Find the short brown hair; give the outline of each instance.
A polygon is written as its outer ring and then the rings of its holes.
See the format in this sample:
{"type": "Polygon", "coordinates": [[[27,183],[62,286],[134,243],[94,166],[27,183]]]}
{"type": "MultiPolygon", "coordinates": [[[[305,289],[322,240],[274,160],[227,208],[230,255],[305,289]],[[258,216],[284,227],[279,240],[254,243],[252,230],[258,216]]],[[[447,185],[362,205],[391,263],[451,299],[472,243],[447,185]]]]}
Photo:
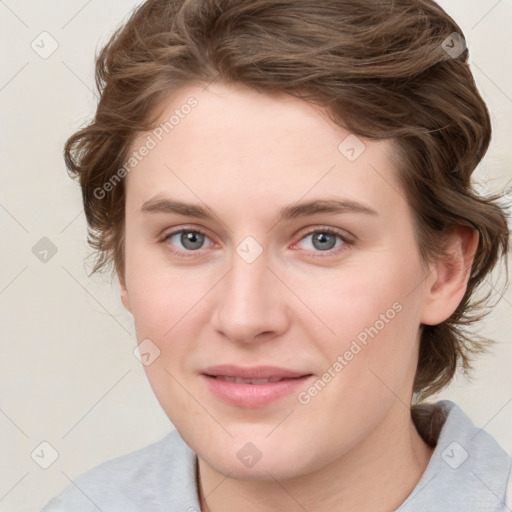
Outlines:
{"type": "Polygon", "coordinates": [[[102,49],[96,61],[96,84],[101,96],[94,121],[70,137],[65,146],[65,160],[71,175],[80,181],[89,232],[88,240],[97,256],[93,273],[113,262],[116,273],[124,279],[124,179],[102,198],[97,193],[123,166],[136,135],[153,128],[163,99],[186,85],[216,81],[244,85],[262,92],[285,92],[325,108],[334,122],[363,137],[393,140],[401,153],[397,172],[413,214],[420,253],[424,263],[443,254],[443,237],[453,225],[467,225],[479,231],[479,242],[465,294],[453,316],[436,326],[422,326],[418,366],[413,390],[421,400],[449,384],[459,364],[467,374],[474,354],[483,351],[489,340],[469,334],[468,326],[485,315],[484,299],[475,300],[474,292],[508,249],[507,217],[497,195],[481,196],[472,188],[471,175],[487,150],[491,135],[490,117],[470,71],[462,29],[432,0],[148,0],[137,8],[102,49]],[[456,42],[460,51],[450,53],[456,42]]]}

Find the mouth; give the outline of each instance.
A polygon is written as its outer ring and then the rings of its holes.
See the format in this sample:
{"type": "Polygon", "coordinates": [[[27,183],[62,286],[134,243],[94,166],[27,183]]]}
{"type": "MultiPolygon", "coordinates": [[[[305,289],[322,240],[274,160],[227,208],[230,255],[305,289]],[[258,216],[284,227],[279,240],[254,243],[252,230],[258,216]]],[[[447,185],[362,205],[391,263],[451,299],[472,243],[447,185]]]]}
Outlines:
{"type": "Polygon", "coordinates": [[[225,376],[221,375],[207,375],[210,377],[227,382],[231,382],[241,384],[247,384],[256,385],[277,382],[281,381],[286,379],[276,376],[267,378],[253,379],[246,379],[238,377],[225,376]]]}
{"type": "Polygon", "coordinates": [[[313,375],[305,372],[271,366],[243,367],[228,365],[222,365],[204,369],[201,376],[207,388],[214,397],[237,407],[257,408],[266,406],[273,402],[297,392],[313,375]]]}

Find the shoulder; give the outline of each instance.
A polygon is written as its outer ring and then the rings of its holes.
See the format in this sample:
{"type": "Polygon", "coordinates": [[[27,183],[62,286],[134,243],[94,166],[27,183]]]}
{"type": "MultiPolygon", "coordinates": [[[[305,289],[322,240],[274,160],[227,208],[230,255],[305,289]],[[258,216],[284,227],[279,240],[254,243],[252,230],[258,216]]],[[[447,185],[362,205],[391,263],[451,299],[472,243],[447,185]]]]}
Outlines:
{"type": "Polygon", "coordinates": [[[425,404],[420,413],[422,419],[416,421],[416,426],[424,438],[435,438],[435,450],[422,477],[411,494],[397,512],[427,510],[431,512],[445,511],[448,504],[452,510],[503,512],[512,508],[512,458],[487,431],[475,426],[471,420],[457,404],[448,400],[442,400],[434,404],[425,404]]]}
{"type": "Polygon", "coordinates": [[[196,487],[196,457],[175,429],[159,441],[138,450],[105,462],[79,476],[65,488],[63,492],[48,503],[40,512],[106,512],[135,512],[150,510],[157,512],[161,510],[191,510],[197,506],[196,487]]]}

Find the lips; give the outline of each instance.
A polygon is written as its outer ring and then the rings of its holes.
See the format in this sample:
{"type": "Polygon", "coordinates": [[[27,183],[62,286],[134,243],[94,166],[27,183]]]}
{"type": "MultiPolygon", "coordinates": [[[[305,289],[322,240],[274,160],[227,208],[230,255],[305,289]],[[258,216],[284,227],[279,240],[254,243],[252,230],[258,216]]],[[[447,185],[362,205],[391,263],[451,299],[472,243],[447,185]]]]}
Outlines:
{"type": "Polygon", "coordinates": [[[306,381],[312,378],[312,374],[280,367],[271,366],[243,367],[231,365],[221,365],[203,369],[201,376],[207,388],[215,397],[238,407],[248,407],[252,408],[263,407],[285,396],[297,391],[300,386],[304,385],[306,381]]]}
{"type": "Polygon", "coordinates": [[[302,372],[274,366],[243,367],[232,365],[219,365],[204,369],[202,373],[214,377],[223,377],[254,380],[257,379],[278,379],[276,380],[291,379],[301,377],[305,375],[310,375],[306,372],[302,372]]]}
{"type": "Polygon", "coordinates": [[[283,378],[276,376],[271,377],[267,378],[255,379],[243,379],[245,378],[226,376],[221,375],[217,376],[214,376],[214,378],[228,382],[233,382],[241,384],[264,384],[272,382],[277,382],[283,380],[283,378]]]}

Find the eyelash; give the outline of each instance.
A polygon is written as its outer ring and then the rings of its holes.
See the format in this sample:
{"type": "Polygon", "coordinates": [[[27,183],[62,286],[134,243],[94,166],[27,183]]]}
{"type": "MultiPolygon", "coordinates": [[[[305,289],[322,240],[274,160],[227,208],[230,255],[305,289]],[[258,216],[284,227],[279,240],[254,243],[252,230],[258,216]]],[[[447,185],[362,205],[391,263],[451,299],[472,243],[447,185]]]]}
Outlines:
{"type": "MultiPolygon", "coordinates": [[[[299,242],[308,236],[318,233],[328,234],[333,235],[338,238],[343,242],[340,246],[324,251],[312,251],[316,254],[312,257],[326,257],[336,255],[345,250],[354,243],[354,240],[341,232],[332,228],[324,227],[320,226],[301,235],[299,242]],[[325,256],[321,254],[325,252],[325,256]]],[[[194,251],[188,250],[186,251],[173,249],[167,242],[169,239],[175,235],[186,232],[198,233],[209,239],[208,235],[202,230],[198,228],[186,227],[181,227],[181,228],[168,233],[162,239],[160,243],[164,244],[165,250],[174,255],[182,257],[195,257],[202,249],[198,249],[194,251]]]]}

